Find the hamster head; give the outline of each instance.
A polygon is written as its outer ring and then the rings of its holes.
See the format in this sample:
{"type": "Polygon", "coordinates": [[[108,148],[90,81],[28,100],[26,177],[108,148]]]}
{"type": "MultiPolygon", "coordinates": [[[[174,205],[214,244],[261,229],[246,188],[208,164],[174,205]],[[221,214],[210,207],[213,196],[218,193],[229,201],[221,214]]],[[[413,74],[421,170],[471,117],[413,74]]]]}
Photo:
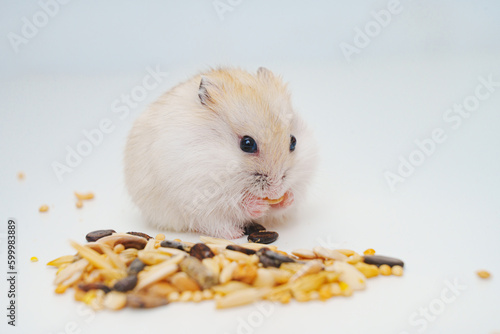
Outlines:
{"type": "Polygon", "coordinates": [[[265,68],[259,68],[256,74],[237,69],[216,69],[202,75],[198,92],[199,104],[217,121],[215,131],[221,134],[221,139],[218,143],[219,149],[225,151],[224,156],[230,157],[226,164],[233,166],[228,171],[235,201],[244,218],[256,220],[265,216],[279,220],[293,203],[302,197],[315,166],[316,154],[315,144],[311,132],[293,109],[287,85],[277,76],[265,68]]]}

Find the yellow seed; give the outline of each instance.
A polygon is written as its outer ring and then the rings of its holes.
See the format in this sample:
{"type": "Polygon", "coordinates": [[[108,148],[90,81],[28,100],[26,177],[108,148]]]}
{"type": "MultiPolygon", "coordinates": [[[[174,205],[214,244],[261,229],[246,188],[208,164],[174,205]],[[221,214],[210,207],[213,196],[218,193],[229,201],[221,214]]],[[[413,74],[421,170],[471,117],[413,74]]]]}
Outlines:
{"type": "Polygon", "coordinates": [[[194,302],[199,302],[203,300],[203,296],[201,291],[196,291],[193,293],[192,300],[194,302]]]}
{"type": "Polygon", "coordinates": [[[186,302],[192,300],[193,296],[193,292],[191,291],[183,291],[180,296],[179,301],[184,302],[186,302]]]}
{"type": "Polygon", "coordinates": [[[381,275],[387,276],[392,274],[392,271],[390,266],[386,264],[384,264],[380,266],[379,269],[381,275]]]}
{"type": "Polygon", "coordinates": [[[172,302],[178,301],[180,297],[180,293],[178,292],[172,292],[168,295],[168,299],[171,303],[172,302]]]}
{"type": "Polygon", "coordinates": [[[24,172],[18,172],[17,176],[19,180],[24,180],[25,176],[24,172]]]}
{"type": "Polygon", "coordinates": [[[80,200],[79,199],[76,203],[76,207],[78,208],[82,208],[83,206],[83,202],[80,200]]]}
{"type": "Polygon", "coordinates": [[[330,285],[330,289],[333,296],[338,296],[342,294],[342,290],[339,283],[331,283],[330,285]]]}
{"type": "Polygon", "coordinates": [[[55,293],[60,294],[62,294],[67,290],[68,286],[63,284],[60,284],[56,287],[55,292],[55,293]]]}
{"type": "Polygon", "coordinates": [[[43,205],[39,207],[39,212],[47,212],[49,209],[48,205],[44,205],[46,204],[43,205]]]}
{"type": "Polygon", "coordinates": [[[202,293],[203,299],[207,300],[212,299],[214,295],[213,296],[213,291],[210,289],[206,289],[202,291],[202,293]]]}
{"type": "Polygon", "coordinates": [[[282,304],[286,304],[290,302],[292,296],[290,292],[288,291],[284,293],[280,296],[279,300],[282,304]]]}
{"type": "Polygon", "coordinates": [[[92,192],[81,194],[83,193],[74,192],[74,193],[78,200],[89,200],[94,198],[94,194],[92,192]]]}
{"type": "Polygon", "coordinates": [[[159,234],[157,234],[155,238],[155,239],[160,241],[165,240],[165,235],[161,233],[159,234]]]}
{"type": "Polygon", "coordinates": [[[477,274],[480,278],[485,279],[489,278],[491,275],[488,271],[484,270],[480,270],[476,272],[478,273],[477,274]]]}
{"type": "Polygon", "coordinates": [[[321,287],[319,290],[319,296],[320,300],[326,300],[332,297],[333,295],[329,284],[326,284],[322,286],[321,287]]]}
{"type": "Polygon", "coordinates": [[[349,257],[350,256],[354,255],[356,253],[352,250],[346,249],[337,249],[335,250],[349,257]]]}
{"type": "Polygon", "coordinates": [[[364,255],[373,255],[375,254],[375,250],[370,248],[371,249],[368,249],[364,251],[364,255]]]}
{"type": "Polygon", "coordinates": [[[344,282],[340,282],[339,285],[339,286],[342,292],[343,291],[344,291],[349,288],[349,285],[348,284],[344,282]]]}
{"type": "Polygon", "coordinates": [[[38,258],[34,256],[33,257],[32,256],[30,260],[32,261],[30,262],[38,262],[38,258]]]}
{"type": "Polygon", "coordinates": [[[113,251],[118,254],[125,250],[125,246],[122,244],[116,244],[118,245],[114,246],[113,251]]]}
{"type": "Polygon", "coordinates": [[[360,263],[355,264],[356,269],[360,271],[366,278],[370,278],[375,277],[379,275],[379,268],[375,265],[367,264],[363,262],[358,262],[360,263]]]}
{"type": "Polygon", "coordinates": [[[86,304],[89,305],[90,305],[92,301],[96,298],[96,290],[91,290],[84,294],[82,301],[86,304]]]}

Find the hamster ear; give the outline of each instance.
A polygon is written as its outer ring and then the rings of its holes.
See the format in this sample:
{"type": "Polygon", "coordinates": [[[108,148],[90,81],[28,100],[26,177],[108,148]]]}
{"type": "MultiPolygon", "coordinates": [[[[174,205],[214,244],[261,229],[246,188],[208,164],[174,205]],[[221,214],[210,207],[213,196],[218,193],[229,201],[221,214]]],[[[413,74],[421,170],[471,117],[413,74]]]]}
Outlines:
{"type": "Polygon", "coordinates": [[[207,89],[207,86],[211,84],[210,83],[207,77],[203,76],[201,78],[198,94],[201,104],[205,105],[206,106],[211,102],[211,98],[207,89]]]}
{"type": "Polygon", "coordinates": [[[273,73],[268,69],[264,67],[259,67],[257,70],[257,76],[261,77],[262,78],[269,79],[274,77],[273,73]]]}

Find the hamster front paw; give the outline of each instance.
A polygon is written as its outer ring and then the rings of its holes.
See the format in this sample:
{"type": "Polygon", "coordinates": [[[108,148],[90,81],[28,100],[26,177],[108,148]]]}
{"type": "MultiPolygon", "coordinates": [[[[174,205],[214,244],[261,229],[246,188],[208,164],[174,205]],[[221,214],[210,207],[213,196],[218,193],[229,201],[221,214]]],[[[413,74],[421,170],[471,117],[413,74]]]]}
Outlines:
{"type": "Polygon", "coordinates": [[[262,217],[266,212],[269,209],[269,205],[267,201],[251,194],[247,194],[244,198],[241,203],[242,208],[247,215],[252,219],[256,219],[262,217]]]}

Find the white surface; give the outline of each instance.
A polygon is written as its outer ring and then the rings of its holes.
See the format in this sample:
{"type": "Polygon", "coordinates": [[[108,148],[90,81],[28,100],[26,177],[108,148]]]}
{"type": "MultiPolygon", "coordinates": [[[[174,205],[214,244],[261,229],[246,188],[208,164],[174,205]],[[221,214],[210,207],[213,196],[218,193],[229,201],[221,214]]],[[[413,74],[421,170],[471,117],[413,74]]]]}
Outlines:
{"type": "MultiPolygon", "coordinates": [[[[370,11],[385,8],[388,3],[300,5],[288,2],[242,2],[220,22],[210,2],[200,2],[198,7],[191,5],[116,3],[93,5],[75,1],[65,6],[17,55],[3,39],[0,90],[0,217],[4,234],[8,216],[17,218],[19,229],[18,328],[10,328],[2,314],[1,333],[69,333],[74,322],[78,333],[151,333],[160,330],[178,333],[301,333],[489,333],[500,329],[498,317],[500,232],[500,87],[456,129],[442,119],[445,111],[474,93],[480,75],[500,81],[499,7],[494,1],[478,1],[476,5],[447,1],[402,2],[404,10],[349,63],[339,50],[339,42],[353,43],[353,28],[370,21],[370,11]],[[122,180],[121,156],[127,131],[144,106],[168,88],[205,67],[222,63],[238,65],[252,70],[263,64],[281,74],[291,85],[295,105],[316,130],[322,161],[316,182],[300,215],[279,230],[280,238],[276,243],[281,249],[306,248],[320,244],[362,251],[367,248],[406,260],[406,276],[370,279],[366,290],[351,297],[304,304],[275,305],[259,326],[243,329],[241,320],[259,321],[259,309],[252,306],[217,312],[210,301],[199,304],[175,304],[153,310],[129,310],[92,314],[73,299],[72,294],[54,295],[52,283],[54,272],[44,264],[57,256],[72,253],[67,239],[82,241],[88,231],[104,228],[142,231],[153,234],[159,232],[145,225],[127,197],[122,180]],[[385,170],[396,171],[400,155],[407,157],[417,148],[413,141],[428,138],[434,128],[442,128],[448,139],[392,193],[384,177],[385,170]],[[73,148],[84,138],[82,131],[96,128],[104,117],[111,119],[116,128],[60,183],[50,165],[55,161],[64,162],[67,144],[73,148]],[[163,82],[122,120],[112,111],[112,103],[141,83],[148,66],[170,72],[163,82]],[[466,288],[422,330],[419,309],[437,305],[447,284],[456,280],[466,288]],[[74,208],[74,191],[94,191],[97,197],[80,210],[74,208]],[[474,272],[482,268],[492,271],[493,279],[478,280],[474,272]],[[37,208],[44,203],[50,204],[50,212],[41,215],[37,208]],[[23,170],[27,178],[20,183],[15,176],[23,170]],[[417,311],[417,325],[408,320],[417,311]],[[36,256],[41,260],[32,264],[29,257],[36,256]]],[[[21,17],[36,13],[38,5],[2,4],[0,34],[21,30],[21,17]]],[[[167,233],[168,237],[196,241],[197,235],[167,233]]],[[[6,302],[6,282],[2,278],[0,288],[2,310],[6,302]]],[[[2,268],[6,265],[5,238],[0,249],[2,268]]]]}

